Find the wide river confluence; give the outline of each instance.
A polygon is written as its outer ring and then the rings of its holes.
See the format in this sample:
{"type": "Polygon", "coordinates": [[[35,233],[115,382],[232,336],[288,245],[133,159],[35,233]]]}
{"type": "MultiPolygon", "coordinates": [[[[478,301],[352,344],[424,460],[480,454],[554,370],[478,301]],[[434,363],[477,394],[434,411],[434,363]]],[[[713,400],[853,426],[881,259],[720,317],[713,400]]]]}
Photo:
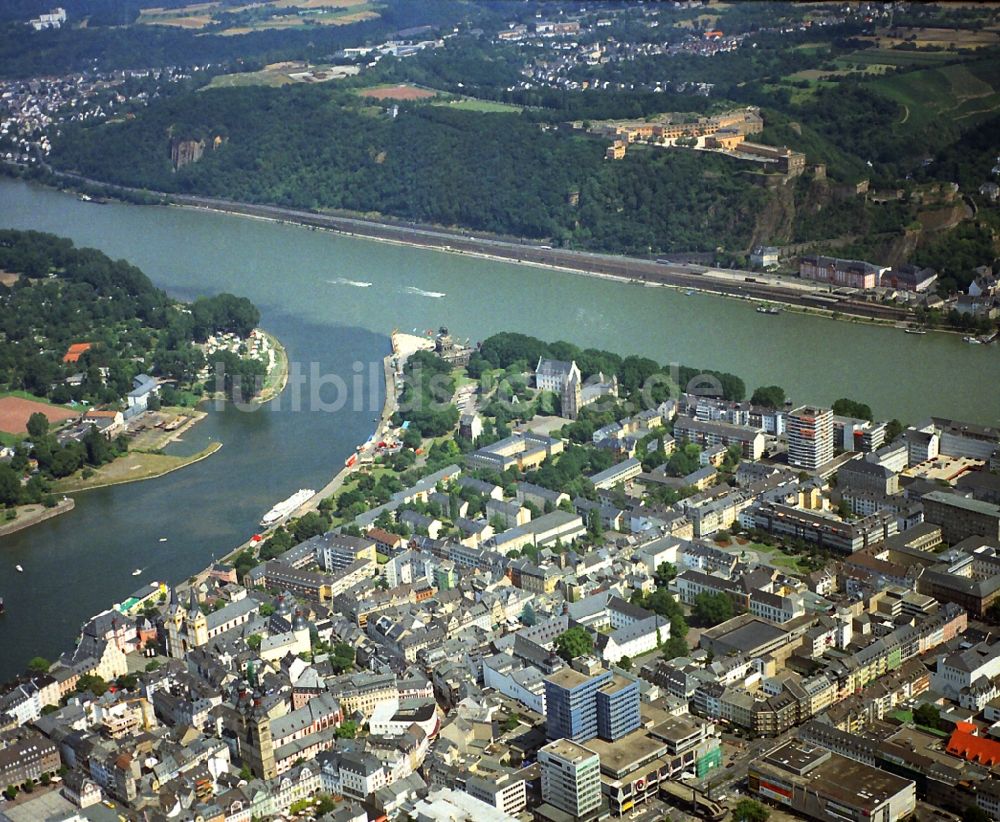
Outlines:
{"type": "Polygon", "coordinates": [[[895,329],[792,313],[770,316],[755,313],[753,303],[662,288],[648,288],[540,268],[359,239],[301,227],[195,210],[81,202],[75,196],[0,179],[0,227],[48,231],[135,263],[172,296],[184,299],[226,291],[249,297],[262,311],[262,325],[281,339],[302,373],[322,376],[255,413],[215,409],[174,448],[197,449],[214,439],[225,446],[207,460],[160,479],[83,493],[72,512],[0,540],[0,592],[8,607],[0,622],[0,681],[15,673],[36,653],[52,658],[72,646],[82,621],[152,580],[181,581],[250,536],[264,510],[301,487],[320,488],[369,434],[382,402],[381,359],[388,351],[390,330],[424,331],[446,323],[457,337],[479,340],[501,329],[734,373],[744,378],[749,391],[760,384],[781,384],[794,401],[826,403],[844,395],[868,402],[878,416],[914,421],[932,414],[1000,425],[1000,353],[997,346],[970,346],[951,334],[906,335],[895,329]],[[335,411],[338,383],[357,388],[344,408],[335,411]]]}

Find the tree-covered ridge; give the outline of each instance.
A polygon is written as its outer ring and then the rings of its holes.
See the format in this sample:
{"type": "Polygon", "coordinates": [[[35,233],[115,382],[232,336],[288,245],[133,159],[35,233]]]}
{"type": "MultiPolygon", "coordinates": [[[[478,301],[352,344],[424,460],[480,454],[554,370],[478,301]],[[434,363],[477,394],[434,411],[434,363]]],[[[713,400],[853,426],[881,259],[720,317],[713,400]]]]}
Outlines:
{"type": "Polygon", "coordinates": [[[131,379],[141,371],[190,383],[205,363],[203,353],[192,343],[204,341],[210,334],[229,332],[245,337],[259,323],[259,312],[248,300],[227,294],[199,299],[188,308],[169,299],[140,269],[122,260],[113,260],[95,249],[76,248],[70,240],[41,232],[5,230],[0,231],[0,271],[21,275],[10,286],[0,286],[0,385],[5,390],[22,390],[59,402],[117,403],[132,388],[131,379]],[[63,362],[68,348],[73,343],[90,343],[76,362],[63,362]],[[64,380],[74,374],[83,374],[83,382],[69,386],[64,380]]]}
{"type": "Polygon", "coordinates": [[[53,153],[56,166],[120,184],[317,209],[342,209],[535,238],[548,238],[580,247],[645,253],[692,248],[745,248],[750,241],[754,216],[768,193],[740,179],[742,165],[728,158],[671,151],[633,151],[625,161],[614,163],[604,160],[605,142],[546,129],[516,114],[484,114],[428,105],[404,107],[395,118],[365,107],[355,96],[319,87],[220,89],[171,98],[129,122],[68,131],[53,153]],[[180,138],[225,135],[226,141],[197,162],[173,171],[168,133],[180,138]]]}

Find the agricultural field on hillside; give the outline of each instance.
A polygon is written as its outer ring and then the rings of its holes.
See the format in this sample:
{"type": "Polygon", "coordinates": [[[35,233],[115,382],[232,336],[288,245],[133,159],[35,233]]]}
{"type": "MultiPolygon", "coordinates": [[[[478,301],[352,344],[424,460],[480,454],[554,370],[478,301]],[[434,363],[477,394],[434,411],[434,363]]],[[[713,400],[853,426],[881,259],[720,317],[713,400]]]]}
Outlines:
{"type": "Polygon", "coordinates": [[[859,37],[859,39],[875,43],[881,48],[890,48],[906,44],[911,44],[919,49],[928,46],[952,50],[988,47],[1000,43],[1000,36],[996,31],[974,28],[904,28],[900,29],[881,29],[873,35],[859,37]]]}
{"type": "Polygon", "coordinates": [[[143,9],[136,23],[196,30],[225,25],[219,34],[235,35],[264,30],[297,28],[312,25],[344,25],[377,17],[378,13],[368,0],[264,0],[264,2],[233,6],[227,6],[220,2],[195,3],[177,8],[152,7],[143,9]]]}
{"type": "Polygon", "coordinates": [[[1000,106],[1000,94],[994,85],[984,79],[985,72],[976,70],[965,64],[958,64],[882,78],[872,82],[871,88],[905,106],[903,122],[912,121],[917,126],[931,125],[943,118],[967,127],[993,112],[1000,106]]]}

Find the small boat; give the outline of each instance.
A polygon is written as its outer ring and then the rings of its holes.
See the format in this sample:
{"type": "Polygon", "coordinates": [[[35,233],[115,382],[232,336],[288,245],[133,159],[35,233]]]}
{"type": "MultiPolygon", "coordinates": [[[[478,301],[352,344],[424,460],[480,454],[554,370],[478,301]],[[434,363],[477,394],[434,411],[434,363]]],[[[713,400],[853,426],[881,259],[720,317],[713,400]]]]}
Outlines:
{"type": "Polygon", "coordinates": [[[776,315],[781,312],[781,308],[774,306],[758,306],[755,310],[759,313],[767,315],[776,315]]]}
{"type": "Polygon", "coordinates": [[[3,615],[5,612],[5,605],[4,598],[0,596],[0,615],[3,615]]]}
{"type": "Polygon", "coordinates": [[[977,345],[982,344],[980,340],[973,336],[964,336],[963,341],[969,344],[973,344],[977,345]]]}
{"type": "Polygon", "coordinates": [[[20,573],[23,573],[24,571],[23,567],[19,564],[15,565],[15,570],[20,573]]]}
{"type": "Polygon", "coordinates": [[[133,576],[138,576],[142,574],[144,570],[140,569],[135,569],[132,573],[133,576]]]}
{"type": "Polygon", "coordinates": [[[928,333],[925,329],[915,328],[906,328],[904,332],[908,334],[919,335],[925,335],[928,333]]]}
{"type": "Polygon", "coordinates": [[[168,538],[164,537],[160,538],[159,537],[159,542],[162,543],[167,542],[168,538]]]}
{"type": "Polygon", "coordinates": [[[685,295],[688,296],[692,296],[696,293],[694,289],[689,289],[685,291],[685,295]]]}

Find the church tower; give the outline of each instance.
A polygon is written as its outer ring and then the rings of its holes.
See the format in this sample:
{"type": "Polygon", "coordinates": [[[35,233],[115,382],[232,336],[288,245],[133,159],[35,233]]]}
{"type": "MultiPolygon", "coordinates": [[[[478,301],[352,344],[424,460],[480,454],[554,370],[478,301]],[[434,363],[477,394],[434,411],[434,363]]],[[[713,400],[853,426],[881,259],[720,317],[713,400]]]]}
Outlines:
{"type": "Polygon", "coordinates": [[[579,369],[574,360],[567,376],[561,396],[561,415],[570,419],[574,419],[578,417],[582,401],[582,379],[579,369]]]}
{"type": "Polygon", "coordinates": [[[170,602],[164,623],[166,631],[166,651],[168,656],[174,658],[183,658],[185,651],[182,635],[184,631],[184,612],[179,603],[177,595],[176,588],[172,588],[170,602]]]}
{"type": "Polygon", "coordinates": [[[200,647],[208,643],[208,630],[206,617],[198,605],[197,596],[193,589],[190,595],[190,600],[187,615],[186,626],[189,645],[192,647],[200,647]]]}
{"type": "Polygon", "coordinates": [[[273,742],[270,725],[270,718],[262,706],[260,693],[255,690],[252,695],[246,695],[241,700],[241,708],[244,730],[241,742],[241,756],[244,762],[256,776],[262,779],[271,779],[277,776],[273,742]]]}

